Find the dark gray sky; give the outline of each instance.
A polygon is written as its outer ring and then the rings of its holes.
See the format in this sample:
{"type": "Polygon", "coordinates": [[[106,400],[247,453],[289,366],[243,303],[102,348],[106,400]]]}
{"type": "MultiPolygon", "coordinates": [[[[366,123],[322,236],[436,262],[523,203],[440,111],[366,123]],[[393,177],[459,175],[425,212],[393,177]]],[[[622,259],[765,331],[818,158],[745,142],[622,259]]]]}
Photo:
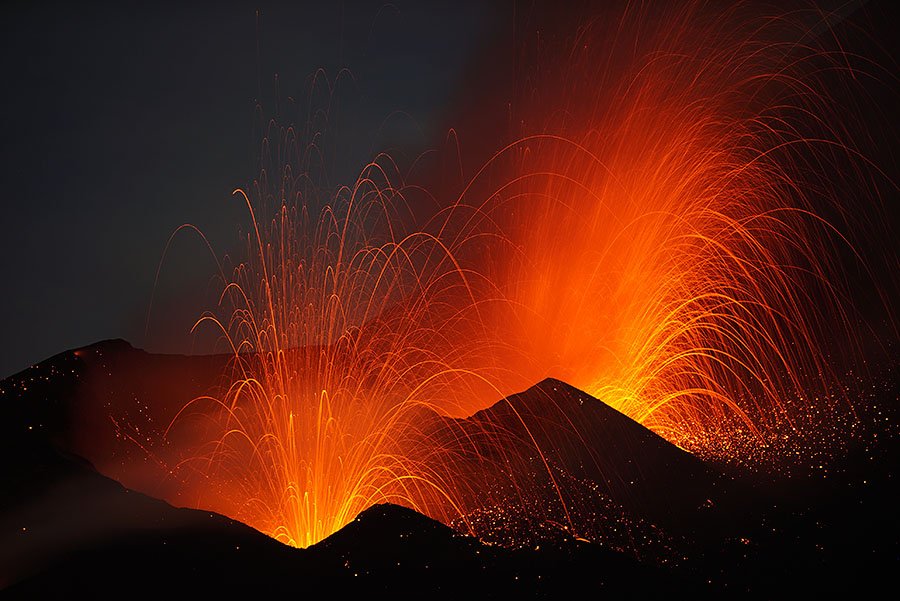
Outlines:
{"type": "MultiPolygon", "coordinates": [[[[306,114],[288,99],[308,96],[312,75],[322,67],[332,79],[345,66],[353,75],[342,79],[339,107],[328,122],[335,140],[328,162],[333,184],[350,183],[375,150],[401,148],[411,155],[441,145],[448,128],[466,119],[468,128],[491,140],[507,109],[504,76],[517,84],[515,31],[549,30],[581,5],[605,5],[603,1],[566,3],[499,0],[492,2],[430,2],[417,0],[256,2],[247,0],[190,7],[123,2],[81,6],[76,3],[6,2],[0,10],[2,189],[0,203],[0,379],[60,351],[116,336],[153,351],[184,352],[191,350],[190,325],[208,305],[214,263],[197,237],[178,237],[166,263],[154,303],[152,335],[145,337],[145,324],[157,267],[169,236],[181,223],[193,223],[205,232],[219,255],[234,249],[238,231],[247,225],[246,210],[230,193],[257,175],[261,115],[278,118],[283,125],[302,124],[306,114]]],[[[878,82],[865,81],[869,111],[862,114],[865,136],[875,138],[869,156],[896,182],[897,91],[895,2],[853,2],[828,23],[838,26],[849,13],[862,27],[838,27],[851,48],[882,63],[878,82]]],[[[887,250],[883,233],[858,241],[863,257],[887,255],[887,267],[877,277],[896,286],[896,244],[887,250]]],[[[884,232],[896,229],[896,187],[887,187],[884,232]]],[[[469,142],[465,156],[471,169],[495,147],[469,142]]]]}
{"type": "Polygon", "coordinates": [[[0,378],[60,351],[110,337],[124,337],[138,345],[167,351],[187,350],[189,319],[204,308],[190,305],[213,271],[213,263],[195,238],[179,239],[163,276],[161,305],[168,333],[144,339],[145,318],[157,265],[170,232],[187,221],[203,229],[218,250],[227,250],[246,216],[229,192],[254,177],[259,136],[257,104],[268,116],[280,111],[283,121],[295,121],[297,115],[284,108],[286,96],[306,94],[312,73],[321,66],[333,77],[341,67],[350,67],[354,81],[337,118],[346,133],[342,152],[332,165],[336,178],[351,176],[387,137],[423,149],[438,144],[452,92],[504,19],[503,9],[486,9],[482,3],[429,3],[401,0],[392,4],[377,2],[210,3],[209,7],[147,6],[113,3],[87,6],[30,2],[7,3],[2,10],[2,183],[0,333],[0,378]],[[280,106],[275,105],[275,74],[280,106]]]}

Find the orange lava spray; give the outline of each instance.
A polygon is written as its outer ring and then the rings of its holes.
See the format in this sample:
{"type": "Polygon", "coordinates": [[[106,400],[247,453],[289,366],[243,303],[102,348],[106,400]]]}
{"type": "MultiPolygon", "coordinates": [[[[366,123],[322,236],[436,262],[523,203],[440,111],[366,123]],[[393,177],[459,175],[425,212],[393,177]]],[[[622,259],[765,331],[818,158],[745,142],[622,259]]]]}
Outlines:
{"type": "Polygon", "coordinates": [[[859,368],[859,323],[843,268],[866,269],[850,238],[859,216],[880,213],[872,177],[893,186],[853,145],[861,129],[843,96],[843,112],[828,91],[878,71],[863,58],[824,49],[819,37],[828,32],[834,16],[814,9],[772,16],[747,6],[719,10],[690,3],[678,8],[627,7],[619,13],[589,21],[557,49],[531,30],[545,56],[514,114],[522,135],[494,156],[467,186],[457,204],[477,206],[483,222],[498,225],[509,246],[482,268],[510,301],[491,322],[498,326],[499,338],[527,351],[519,369],[533,381],[550,374],[583,389],[686,449],[730,459],[801,427],[805,414],[832,410],[836,404],[852,411],[840,379],[848,365],[859,368]],[[858,215],[847,215],[850,202],[860,207],[858,215]]]}
{"type": "MultiPolygon", "coordinates": [[[[423,415],[464,416],[550,374],[583,389],[677,444],[697,453],[728,458],[799,425],[816,396],[830,396],[837,380],[825,346],[834,340],[855,344],[852,308],[837,257],[853,256],[853,248],[831,217],[841,214],[839,193],[867,179],[868,167],[850,142],[850,119],[833,119],[837,108],[823,90],[828,79],[858,76],[844,52],[829,53],[815,47],[808,13],[749,19],[743,9],[708,11],[694,5],[652,13],[630,6],[614,18],[591,21],[564,48],[515,110],[522,130],[425,224],[417,224],[408,197],[423,191],[405,186],[389,156],[378,155],[352,187],[329,194],[313,184],[308,164],[316,146],[301,147],[291,129],[273,135],[276,157],[250,191],[235,191],[251,217],[245,257],[224,280],[220,307],[196,323],[217,328],[233,356],[226,393],[193,400],[172,424],[173,431],[192,420],[207,442],[176,468],[200,493],[197,504],[234,516],[288,544],[306,546],[319,541],[374,503],[392,500],[449,522],[485,505],[485,490],[453,468],[472,448],[463,435],[435,435],[423,415]]],[[[497,438],[497,464],[510,465],[497,438]]]]}
{"type": "MultiPolygon", "coordinates": [[[[236,189],[235,196],[246,205],[251,220],[246,257],[225,280],[218,310],[200,317],[195,326],[216,328],[233,357],[227,390],[222,396],[194,398],[173,421],[171,431],[198,419],[209,440],[177,467],[177,472],[204,491],[197,503],[236,517],[290,545],[307,547],[339,529],[367,507],[379,502],[395,502],[448,519],[460,516],[458,483],[443,480],[439,449],[415,437],[422,425],[414,417],[453,410],[454,398],[473,396],[475,388],[489,386],[486,351],[474,294],[480,276],[463,270],[440,239],[423,231],[404,231],[400,217],[406,201],[402,189],[393,187],[396,170],[386,155],[367,166],[353,188],[341,188],[331,197],[309,182],[309,172],[295,173],[290,164],[277,164],[273,186],[265,170],[250,193],[236,189]],[[274,205],[278,209],[267,219],[259,212],[274,205]]],[[[284,130],[273,140],[281,153],[295,150],[292,130],[284,130]]]]}

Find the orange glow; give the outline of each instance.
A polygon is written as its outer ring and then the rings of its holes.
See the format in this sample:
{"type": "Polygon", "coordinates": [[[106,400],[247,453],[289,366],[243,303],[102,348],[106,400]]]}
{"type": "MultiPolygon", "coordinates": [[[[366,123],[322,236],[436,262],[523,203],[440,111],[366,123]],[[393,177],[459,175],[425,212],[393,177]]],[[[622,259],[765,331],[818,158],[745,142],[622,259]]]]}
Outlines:
{"type": "Polygon", "coordinates": [[[409,204],[417,190],[406,186],[389,157],[380,155],[352,186],[327,195],[312,184],[304,160],[281,159],[298,146],[291,129],[274,138],[277,157],[250,190],[234,192],[252,217],[245,258],[224,278],[220,306],[196,324],[217,329],[232,357],[225,394],[193,399],[172,422],[166,435],[201,440],[172,470],[196,496],[196,504],[233,516],[288,544],[306,547],[333,533],[375,502],[398,502],[449,523],[489,504],[490,494],[456,471],[473,444],[453,430],[451,417],[465,416],[550,375],[590,393],[686,450],[714,455],[729,451],[706,445],[712,436],[741,436],[765,442],[777,424],[800,419],[787,401],[829,392],[834,382],[823,346],[828,340],[853,340],[836,257],[851,247],[817,207],[838,201],[841,177],[831,175],[859,162],[830,117],[834,110],[822,90],[822,74],[852,74],[842,56],[810,47],[804,19],[744,19],[737,10],[708,19],[692,7],[652,19],[634,9],[583,27],[563,54],[548,53],[551,65],[517,106],[518,139],[498,152],[426,223],[411,224],[409,204]]]}
{"type": "MultiPolygon", "coordinates": [[[[381,164],[372,163],[353,189],[341,189],[332,200],[316,205],[310,189],[296,189],[287,170],[278,191],[283,200],[280,210],[265,223],[255,214],[256,206],[242,189],[234,191],[253,217],[246,261],[236,266],[221,295],[224,319],[212,313],[201,318],[195,327],[211,325],[220,331],[234,357],[230,371],[232,382],[223,398],[199,397],[183,408],[167,436],[185,426],[186,416],[214,434],[206,446],[179,465],[176,471],[205,489],[198,503],[243,520],[291,546],[309,546],[341,528],[364,509],[381,502],[400,503],[447,520],[462,514],[458,493],[441,475],[440,451],[415,438],[426,410],[452,411],[455,396],[468,398],[490,383],[480,357],[491,360],[479,337],[474,295],[477,276],[463,271],[442,241],[424,231],[402,232],[397,212],[403,197],[392,187],[381,164]],[[422,453],[413,453],[410,444],[423,445],[422,453]],[[382,232],[381,241],[374,241],[373,231],[382,232]],[[212,495],[205,487],[215,482],[212,495]]],[[[268,193],[261,183],[254,193],[258,197],[268,193]]]]}
{"type": "Polygon", "coordinates": [[[748,18],[745,7],[717,12],[690,6],[675,10],[625,9],[618,19],[598,19],[583,26],[562,53],[550,51],[540,79],[516,112],[522,136],[495,155],[467,186],[457,204],[476,207],[481,223],[495,224],[505,243],[482,268],[509,302],[490,318],[499,339],[524,352],[516,370],[533,382],[548,374],[581,388],[680,446],[703,454],[711,432],[755,437],[762,446],[777,422],[799,420],[796,399],[831,396],[830,404],[845,402],[833,370],[843,367],[826,349],[838,342],[852,356],[856,340],[850,294],[842,280],[840,257],[856,257],[844,226],[828,221],[848,202],[866,201],[865,162],[847,141],[853,115],[838,112],[825,92],[830,80],[858,77],[843,54],[815,47],[809,28],[825,17],[814,10],[776,17],[748,18]]]}

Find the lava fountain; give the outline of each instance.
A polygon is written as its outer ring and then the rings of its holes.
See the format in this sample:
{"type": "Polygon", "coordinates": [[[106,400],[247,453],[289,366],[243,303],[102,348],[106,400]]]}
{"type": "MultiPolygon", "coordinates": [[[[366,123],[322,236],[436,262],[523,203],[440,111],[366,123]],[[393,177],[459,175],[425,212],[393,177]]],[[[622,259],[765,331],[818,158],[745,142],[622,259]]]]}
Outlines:
{"type": "Polygon", "coordinates": [[[880,214],[874,181],[891,186],[862,156],[856,143],[863,126],[854,120],[853,93],[841,95],[840,103],[827,91],[847,87],[879,70],[862,58],[840,50],[826,50],[820,42],[834,16],[814,9],[771,16],[746,6],[718,10],[692,3],[680,8],[627,7],[616,15],[587,22],[562,43],[531,30],[534,72],[511,120],[518,125],[517,138],[488,162],[465,189],[456,205],[475,207],[481,221],[501,231],[509,246],[481,268],[511,302],[489,321],[498,327],[498,338],[526,351],[520,368],[533,381],[550,374],[593,394],[676,444],[701,454],[739,460],[738,438],[758,447],[804,427],[804,414],[851,410],[840,377],[859,365],[860,326],[846,272],[866,269],[852,242],[864,221],[880,214]]]}
{"type": "Polygon", "coordinates": [[[314,182],[309,165],[317,147],[298,143],[294,130],[271,128],[263,152],[265,167],[251,189],[234,192],[252,219],[244,259],[224,277],[220,305],[195,325],[217,329],[232,356],[225,394],[193,399],[171,424],[168,437],[187,427],[201,441],[172,471],[200,493],[196,504],[231,515],[291,545],[308,546],[337,530],[374,502],[397,502],[449,522],[484,504],[484,494],[453,469],[455,455],[466,454],[466,439],[435,435],[423,415],[464,416],[550,374],[585,390],[677,444],[696,453],[729,458],[742,441],[764,442],[800,427],[807,409],[842,402],[828,347],[842,342],[852,357],[855,340],[852,301],[840,271],[847,258],[856,261],[840,203],[851,188],[860,199],[871,172],[853,144],[853,121],[824,92],[835,80],[845,83],[862,73],[845,52],[822,51],[812,39],[826,18],[815,11],[763,18],[749,17],[745,8],[716,10],[694,5],[652,13],[630,6],[613,18],[591,21],[559,47],[541,43],[527,92],[515,104],[517,135],[424,223],[415,217],[409,195],[428,194],[404,182],[390,156],[378,155],[354,185],[331,193],[314,182]]]}
{"type": "Polygon", "coordinates": [[[360,512],[380,501],[398,503],[447,519],[461,515],[459,481],[447,482],[441,468],[441,448],[417,437],[423,414],[452,411],[455,398],[469,398],[490,384],[492,353],[478,316],[476,299],[486,282],[454,261],[453,249],[425,231],[403,231],[404,192],[392,184],[396,170],[386,155],[367,166],[353,188],[341,188],[329,198],[311,182],[309,169],[298,174],[282,157],[298,148],[292,131],[273,128],[277,155],[272,184],[266,169],[251,191],[235,190],[235,196],[245,204],[251,219],[245,258],[224,281],[219,310],[201,316],[194,328],[215,327],[233,356],[226,394],[196,398],[175,417],[167,437],[189,422],[213,435],[176,468],[180,476],[208,491],[198,503],[234,516],[292,546],[309,546],[344,526],[360,512]],[[265,207],[278,207],[274,214],[264,218],[265,207]],[[411,453],[412,444],[425,452],[411,453]]]}

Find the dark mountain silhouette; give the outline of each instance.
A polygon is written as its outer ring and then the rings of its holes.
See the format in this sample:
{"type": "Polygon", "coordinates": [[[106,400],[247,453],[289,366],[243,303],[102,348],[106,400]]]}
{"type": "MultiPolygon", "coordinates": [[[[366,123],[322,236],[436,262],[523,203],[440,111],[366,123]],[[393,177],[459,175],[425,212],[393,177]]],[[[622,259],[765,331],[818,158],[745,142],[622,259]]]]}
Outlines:
{"type": "Polygon", "coordinates": [[[399,597],[553,597],[590,591],[625,597],[738,595],[762,597],[876,592],[898,567],[897,480],[897,382],[891,371],[875,402],[860,406],[866,425],[822,478],[759,478],[737,481],[664,440],[590,396],[559,381],[547,380],[466,419],[445,418],[423,410],[410,436],[411,444],[422,434],[448,442],[445,468],[470,494],[469,524],[453,522],[452,528],[403,507],[375,505],[333,536],[304,551],[286,547],[242,524],[213,513],[173,507],[103,476],[122,463],[138,464],[140,455],[123,455],[120,430],[111,417],[123,416],[149,429],[164,421],[188,399],[215,387],[230,358],[151,355],[117,340],[59,354],[0,383],[0,594],[11,598],[156,597],[161,595],[360,594],[399,597]],[[79,453],[90,441],[94,451],[114,450],[103,466],[79,453]],[[471,527],[480,538],[461,535],[471,527]]]}
{"type": "Polygon", "coordinates": [[[642,565],[631,559],[591,544],[575,543],[566,548],[512,550],[486,545],[469,536],[465,536],[438,522],[409,509],[384,503],[366,510],[347,526],[308,550],[326,564],[344,566],[359,585],[359,590],[389,596],[409,585],[408,594],[427,591],[456,598],[487,596],[501,598],[551,597],[567,591],[595,591],[627,598],[657,597],[671,591],[706,596],[705,587],[664,569],[642,565]],[[398,587],[400,581],[408,583],[398,587]]]}
{"type": "Polygon", "coordinates": [[[350,525],[306,551],[287,547],[238,522],[207,512],[177,508],[128,489],[96,473],[88,464],[23,436],[11,446],[19,452],[14,458],[4,454],[7,499],[3,506],[0,560],[4,598],[147,598],[195,596],[232,598],[265,594],[296,595],[299,587],[307,594],[325,595],[372,594],[403,598],[458,598],[463,595],[478,598],[544,598],[566,591],[598,590],[626,598],[657,596],[675,590],[696,596],[704,594],[704,587],[662,569],[650,567],[592,545],[578,544],[565,551],[515,551],[487,546],[411,510],[393,505],[377,505],[359,515],[350,525]]]}
{"type": "MultiPolygon", "coordinates": [[[[514,494],[523,510],[547,497],[570,497],[575,512],[582,496],[591,505],[598,494],[627,513],[680,533],[692,533],[699,522],[707,532],[725,502],[748,494],[733,494],[734,484],[722,474],[598,400],[562,382],[547,379],[527,391],[513,395],[466,419],[445,419],[425,408],[408,420],[414,427],[405,446],[410,454],[433,447],[421,440],[439,441],[452,452],[441,458],[448,481],[465,480],[471,498],[492,500],[498,504],[509,504],[509,494],[514,494]]],[[[200,356],[156,355],[136,349],[123,340],[105,341],[56,356],[8,379],[10,391],[26,392],[31,403],[17,403],[9,422],[36,425],[62,449],[91,461],[100,472],[133,489],[172,499],[168,487],[177,487],[163,466],[147,458],[157,454],[176,462],[179,440],[171,432],[163,445],[163,433],[181,408],[193,398],[222,391],[232,380],[225,377],[232,357],[224,355],[200,356]]],[[[565,507],[530,507],[529,512],[545,516],[548,510],[561,512],[556,521],[569,527],[565,507]]]]}
{"type": "Polygon", "coordinates": [[[504,399],[464,420],[457,420],[448,431],[474,448],[478,457],[493,456],[497,463],[513,470],[532,471],[539,479],[553,480],[546,485],[571,498],[572,510],[578,510],[579,493],[569,488],[582,488],[589,482],[592,496],[610,499],[632,518],[642,518],[681,535],[712,531],[725,518],[733,528],[732,517],[758,494],[674,445],[597,399],[561,381],[547,379],[527,390],[504,399]]]}
{"type": "Polygon", "coordinates": [[[200,511],[174,508],[165,503],[127,489],[95,472],[88,464],[36,443],[19,446],[16,461],[3,460],[7,495],[2,510],[0,546],[0,578],[9,589],[0,593],[13,598],[68,598],[74,594],[88,598],[151,597],[172,592],[172,587],[183,581],[187,586],[185,593],[242,588],[248,592],[257,584],[258,572],[253,566],[269,565],[273,571],[289,572],[290,550],[246,526],[222,516],[200,511]],[[247,557],[254,558],[248,566],[247,557]]]}

